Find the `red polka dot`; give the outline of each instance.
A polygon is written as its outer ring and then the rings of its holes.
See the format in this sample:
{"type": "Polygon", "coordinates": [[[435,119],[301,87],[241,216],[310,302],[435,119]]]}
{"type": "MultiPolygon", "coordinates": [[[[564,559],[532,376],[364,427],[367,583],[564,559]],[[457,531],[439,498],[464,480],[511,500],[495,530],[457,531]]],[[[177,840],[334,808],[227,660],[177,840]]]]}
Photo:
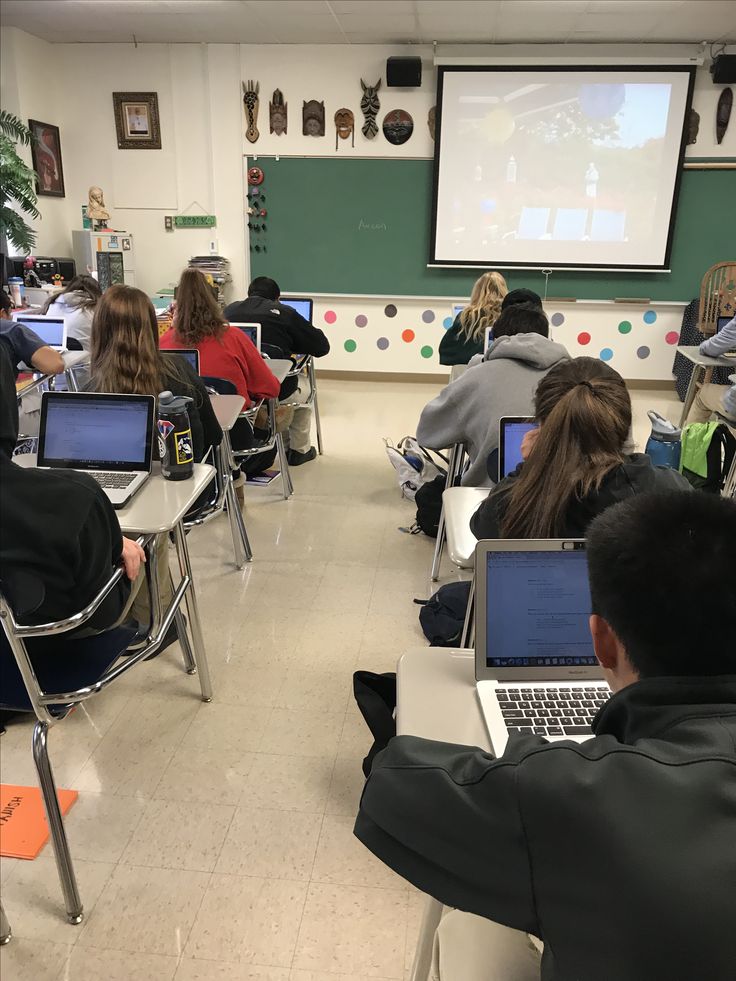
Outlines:
{"type": "Polygon", "coordinates": [[[324,314],[324,319],[327,324],[334,324],[337,318],[337,314],[332,310],[327,310],[324,314]]]}
{"type": "Polygon", "coordinates": [[[402,339],[407,343],[411,343],[415,338],[415,332],[410,329],[405,329],[402,333],[402,339]]]}
{"type": "Polygon", "coordinates": [[[670,331],[665,335],[665,339],[666,343],[671,345],[675,345],[679,343],[679,333],[675,331],[670,331]]]}
{"type": "Polygon", "coordinates": [[[587,345],[591,340],[591,335],[587,332],[582,332],[578,335],[577,340],[580,345],[587,345]]]}

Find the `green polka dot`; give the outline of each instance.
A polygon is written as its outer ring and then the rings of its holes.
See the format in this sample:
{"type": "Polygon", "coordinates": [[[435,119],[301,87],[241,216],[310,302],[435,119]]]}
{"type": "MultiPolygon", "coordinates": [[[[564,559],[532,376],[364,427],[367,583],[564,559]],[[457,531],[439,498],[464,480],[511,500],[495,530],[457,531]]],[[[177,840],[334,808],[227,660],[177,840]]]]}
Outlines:
{"type": "Polygon", "coordinates": [[[421,347],[420,353],[423,358],[428,359],[432,357],[434,352],[433,348],[429,345],[421,347]]]}
{"type": "Polygon", "coordinates": [[[628,334],[632,330],[632,326],[631,322],[624,320],[618,324],[618,329],[621,334],[628,334]]]}
{"type": "Polygon", "coordinates": [[[357,345],[356,341],[352,339],[349,339],[344,342],[344,347],[345,351],[349,353],[353,353],[356,349],[357,345]]]}

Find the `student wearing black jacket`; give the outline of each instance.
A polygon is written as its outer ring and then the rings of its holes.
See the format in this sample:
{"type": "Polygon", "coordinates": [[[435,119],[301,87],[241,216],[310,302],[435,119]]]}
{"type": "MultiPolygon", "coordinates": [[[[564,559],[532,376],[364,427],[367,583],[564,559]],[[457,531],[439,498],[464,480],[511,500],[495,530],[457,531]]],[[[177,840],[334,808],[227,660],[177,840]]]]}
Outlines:
{"type": "Polygon", "coordinates": [[[702,493],[643,494],[611,507],[590,525],[587,550],[593,614],[590,621],[593,648],[614,694],[593,723],[594,736],[581,744],[529,735],[512,736],[499,760],[479,749],[406,736],[396,737],[375,761],[362,798],[354,833],[371,851],[417,887],[455,910],[445,917],[435,939],[436,976],[447,981],[647,981],[730,981],[736,964],[736,594],[734,587],[736,502],[702,493]],[[528,933],[544,943],[542,961],[526,939],[528,933]]]}
{"type": "MultiPolygon", "coordinates": [[[[267,277],[257,277],[250,283],[247,299],[229,304],[223,311],[228,320],[235,323],[261,323],[261,342],[271,356],[287,358],[294,354],[321,357],[329,353],[330,347],[329,341],[322,331],[311,324],[291,307],[278,301],[281,293],[278,283],[267,277]]],[[[294,467],[310,461],[316,457],[316,450],[311,445],[311,413],[308,407],[293,409],[293,417],[289,425],[289,445],[288,462],[294,467]]],[[[280,394],[282,400],[297,401],[304,400],[310,394],[307,380],[292,378],[283,382],[280,394]]]]}
{"type": "Polygon", "coordinates": [[[632,418],[630,395],[620,374],[598,359],[583,357],[558,363],[538,383],[534,399],[538,428],[529,433],[522,444],[523,464],[496,485],[471,519],[470,528],[477,539],[518,538],[585,537],[590,521],[612,504],[641,493],[672,490],[691,490],[691,484],[679,473],[669,468],[654,466],[646,454],[626,454],[632,418]]]}

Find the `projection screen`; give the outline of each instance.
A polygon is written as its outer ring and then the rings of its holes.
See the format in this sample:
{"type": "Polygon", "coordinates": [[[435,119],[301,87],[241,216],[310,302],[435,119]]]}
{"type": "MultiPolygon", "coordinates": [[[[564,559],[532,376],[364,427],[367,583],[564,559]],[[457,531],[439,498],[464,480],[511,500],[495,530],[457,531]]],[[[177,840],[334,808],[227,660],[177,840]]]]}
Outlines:
{"type": "Polygon", "coordinates": [[[667,270],[685,142],[684,126],[691,98],[695,70],[691,67],[643,68],[460,67],[444,66],[438,69],[437,127],[434,172],[434,198],[430,265],[538,268],[667,270]]]}

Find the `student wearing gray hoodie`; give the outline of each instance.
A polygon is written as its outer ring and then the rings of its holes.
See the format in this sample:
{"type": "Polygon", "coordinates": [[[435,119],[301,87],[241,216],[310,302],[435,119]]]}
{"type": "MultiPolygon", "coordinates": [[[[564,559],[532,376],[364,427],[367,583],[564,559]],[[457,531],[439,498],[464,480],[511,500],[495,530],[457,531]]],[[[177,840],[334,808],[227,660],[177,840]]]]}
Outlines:
{"type": "Polygon", "coordinates": [[[487,460],[490,453],[498,447],[499,419],[506,415],[534,415],[534,392],[539,381],[553,366],[570,358],[566,348],[548,338],[549,326],[545,314],[534,304],[522,303],[503,310],[494,327],[495,339],[483,362],[470,367],[460,378],[446,386],[441,393],[423,409],[417,430],[417,441],[430,449],[443,450],[457,443],[464,443],[471,463],[461,479],[464,486],[488,486],[487,460]]]}

